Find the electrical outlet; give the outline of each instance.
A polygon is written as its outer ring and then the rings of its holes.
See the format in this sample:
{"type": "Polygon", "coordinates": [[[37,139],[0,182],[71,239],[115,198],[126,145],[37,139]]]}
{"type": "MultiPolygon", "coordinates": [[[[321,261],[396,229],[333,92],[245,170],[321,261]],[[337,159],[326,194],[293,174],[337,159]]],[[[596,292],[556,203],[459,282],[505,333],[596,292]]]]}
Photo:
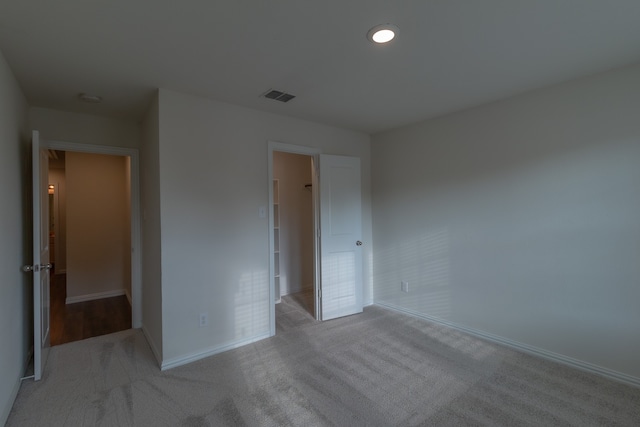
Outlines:
{"type": "Polygon", "coordinates": [[[404,292],[409,292],[409,283],[406,281],[401,281],[401,291],[404,292]]]}
{"type": "Polygon", "coordinates": [[[199,327],[204,327],[208,326],[208,313],[204,312],[206,313],[201,313],[199,317],[199,327]]]}

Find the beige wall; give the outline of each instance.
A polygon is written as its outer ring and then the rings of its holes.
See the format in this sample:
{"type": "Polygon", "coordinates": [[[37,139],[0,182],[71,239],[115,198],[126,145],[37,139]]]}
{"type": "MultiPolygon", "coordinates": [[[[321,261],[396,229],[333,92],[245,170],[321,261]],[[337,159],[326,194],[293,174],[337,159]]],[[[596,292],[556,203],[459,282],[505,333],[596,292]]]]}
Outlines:
{"type": "MultiPolygon", "coordinates": [[[[368,135],[254,110],[165,90],[159,90],[159,178],[162,245],[162,308],[163,358],[165,366],[188,361],[227,348],[267,336],[269,332],[269,269],[268,220],[258,216],[259,206],[268,206],[268,140],[319,148],[325,153],[360,157],[362,164],[362,184],[363,240],[371,243],[370,174],[370,143],[368,135]],[[209,327],[198,328],[199,312],[209,314],[209,327]]],[[[365,303],[371,299],[370,274],[371,246],[364,247],[365,303]]]]}
{"type": "Polygon", "coordinates": [[[0,424],[3,425],[7,418],[20,385],[20,379],[25,372],[29,350],[32,346],[32,293],[31,276],[22,272],[20,266],[32,263],[30,226],[31,222],[30,201],[30,137],[27,132],[27,102],[11,70],[0,51],[0,143],[2,150],[0,157],[0,201],[0,229],[2,233],[0,240],[0,320],[0,340],[2,347],[0,354],[0,424]]]}
{"type": "Polygon", "coordinates": [[[70,152],[66,152],[67,260],[67,302],[74,302],[104,296],[112,296],[130,291],[130,252],[129,201],[127,161],[126,157],[70,152]]]}
{"type": "Polygon", "coordinates": [[[142,123],[142,132],[140,156],[141,227],[142,231],[142,291],[143,297],[142,306],[143,330],[159,363],[162,363],[162,314],[161,247],[162,238],[160,228],[160,209],[159,144],[159,108],[158,99],[156,95],[142,123]]]}
{"type": "Polygon", "coordinates": [[[313,238],[313,204],[311,189],[304,186],[312,182],[311,157],[292,153],[273,152],[273,169],[274,179],[279,179],[280,245],[280,290],[282,295],[313,289],[313,261],[314,257],[313,238]]]}
{"type": "Polygon", "coordinates": [[[564,358],[589,363],[640,380],[640,309],[640,225],[640,66],[636,65],[524,94],[520,96],[373,136],[374,236],[375,240],[374,285],[375,301],[485,333],[564,358]],[[409,281],[410,293],[400,292],[400,281],[409,281]]]}
{"type": "Polygon", "coordinates": [[[56,110],[36,107],[30,107],[29,112],[29,123],[32,129],[39,130],[42,139],[56,140],[68,142],[129,148],[139,148],[141,133],[139,124],[133,121],[56,110]]]}

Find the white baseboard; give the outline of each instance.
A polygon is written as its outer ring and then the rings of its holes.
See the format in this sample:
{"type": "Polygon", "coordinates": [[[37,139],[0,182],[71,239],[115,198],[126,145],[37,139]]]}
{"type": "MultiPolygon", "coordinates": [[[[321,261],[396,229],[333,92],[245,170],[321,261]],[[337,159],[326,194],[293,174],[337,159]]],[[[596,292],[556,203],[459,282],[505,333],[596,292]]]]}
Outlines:
{"type": "Polygon", "coordinates": [[[490,341],[530,354],[567,365],[581,370],[602,376],[640,388],[640,378],[632,376],[613,370],[546,350],[533,346],[502,337],[477,330],[411,310],[386,303],[376,303],[376,305],[416,317],[460,331],[490,341]]]}
{"type": "Polygon", "coordinates": [[[207,349],[182,356],[166,360],[161,363],[161,370],[165,370],[173,368],[193,362],[214,355],[262,340],[271,336],[268,331],[267,333],[245,340],[239,341],[226,345],[218,347],[211,347],[207,349]]]}
{"type": "Polygon", "coordinates": [[[127,294],[123,288],[119,290],[108,291],[96,293],[77,296],[71,297],[67,297],[64,304],[70,304],[98,299],[114,297],[119,296],[127,294]]]}
{"type": "Polygon", "coordinates": [[[161,368],[162,364],[162,358],[161,353],[158,349],[155,343],[148,332],[145,326],[143,325],[141,329],[148,343],[157,362],[159,367],[161,368]]]}

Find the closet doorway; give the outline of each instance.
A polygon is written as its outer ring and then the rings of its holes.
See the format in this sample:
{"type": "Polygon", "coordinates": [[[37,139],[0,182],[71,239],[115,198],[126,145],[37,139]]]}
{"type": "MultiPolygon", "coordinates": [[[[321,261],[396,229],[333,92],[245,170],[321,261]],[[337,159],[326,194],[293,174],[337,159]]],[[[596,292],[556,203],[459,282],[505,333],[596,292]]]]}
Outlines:
{"type": "Polygon", "coordinates": [[[310,154],[273,150],[272,155],[272,202],[271,206],[272,240],[273,271],[276,333],[307,323],[315,322],[318,318],[318,302],[316,296],[316,246],[317,242],[316,229],[316,190],[314,186],[314,156],[310,154]]]}

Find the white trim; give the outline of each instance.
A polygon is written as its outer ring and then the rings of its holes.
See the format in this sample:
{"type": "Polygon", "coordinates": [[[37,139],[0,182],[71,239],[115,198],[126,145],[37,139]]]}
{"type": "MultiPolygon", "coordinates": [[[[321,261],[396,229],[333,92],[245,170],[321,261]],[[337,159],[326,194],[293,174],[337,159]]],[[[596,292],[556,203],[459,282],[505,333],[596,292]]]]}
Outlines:
{"type": "MultiPolygon", "coordinates": [[[[53,183],[48,179],[49,184],[54,184],[54,191],[53,195],[54,203],[53,209],[54,211],[53,215],[54,219],[54,236],[54,248],[59,246],[59,241],[55,238],[60,235],[60,211],[59,207],[60,187],[60,180],[53,183]]],[[[58,262],[59,252],[54,251],[53,258],[50,250],[50,258],[49,262],[55,266],[58,262]]],[[[52,216],[51,212],[49,212],[49,218],[53,217],[52,216]]],[[[55,267],[54,269],[54,275],[55,273],[55,267]]],[[[51,227],[51,224],[48,225],[51,227]]]]}
{"type": "Polygon", "coordinates": [[[141,329],[145,337],[147,342],[149,345],[159,367],[163,366],[162,365],[162,358],[161,353],[156,346],[154,341],[144,325],[141,328],[141,329]]]}
{"type": "MultiPolygon", "coordinates": [[[[314,147],[302,146],[274,141],[267,141],[268,151],[268,223],[269,257],[269,290],[270,312],[270,336],[276,335],[275,314],[275,289],[274,270],[275,266],[274,245],[274,234],[273,229],[274,225],[273,210],[273,152],[275,151],[306,155],[312,157],[314,168],[317,168],[319,155],[322,153],[321,149],[314,147]]],[[[314,216],[314,227],[318,227],[318,216],[317,189],[318,185],[317,174],[314,173],[312,179],[312,192],[314,216]]],[[[319,254],[318,248],[319,244],[317,234],[318,233],[314,233],[314,246],[315,268],[314,301],[319,300],[315,297],[319,283],[319,265],[317,261],[319,254]]],[[[316,319],[319,312],[316,307],[316,319]]]]}
{"type": "Polygon", "coordinates": [[[266,333],[249,339],[240,341],[219,347],[210,347],[210,348],[167,360],[161,363],[161,369],[162,371],[180,366],[211,356],[230,350],[237,348],[271,337],[270,333],[266,333]]]}
{"type": "Polygon", "coordinates": [[[640,378],[635,377],[613,370],[546,350],[506,338],[463,326],[418,312],[386,303],[374,303],[376,305],[426,320],[441,325],[493,342],[536,356],[570,366],[577,369],[602,376],[613,380],[631,385],[636,387],[640,387],[640,378]]]}
{"type": "Polygon", "coordinates": [[[140,199],[140,178],[139,151],[133,148],[129,148],[77,143],[54,140],[41,140],[41,146],[45,148],[56,150],[99,154],[116,155],[130,158],[131,190],[130,194],[131,226],[131,296],[132,318],[132,328],[138,328],[142,327],[142,311],[141,256],[140,199]]]}
{"type": "Polygon", "coordinates": [[[138,153],[137,149],[121,147],[98,145],[77,143],[57,140],[42,140],[42,147],[54,150],[79,152],[123,156],[130,156],[133,152],[138,153]]]}
{"type": "Polygon", "coordinates": [[[119,296],[126,295],[126,291],[124,289],[116,290],[94,293],[71,297],[67,297],[64,304],[71,304],[99,299],[115,297],[119,296]]]}

